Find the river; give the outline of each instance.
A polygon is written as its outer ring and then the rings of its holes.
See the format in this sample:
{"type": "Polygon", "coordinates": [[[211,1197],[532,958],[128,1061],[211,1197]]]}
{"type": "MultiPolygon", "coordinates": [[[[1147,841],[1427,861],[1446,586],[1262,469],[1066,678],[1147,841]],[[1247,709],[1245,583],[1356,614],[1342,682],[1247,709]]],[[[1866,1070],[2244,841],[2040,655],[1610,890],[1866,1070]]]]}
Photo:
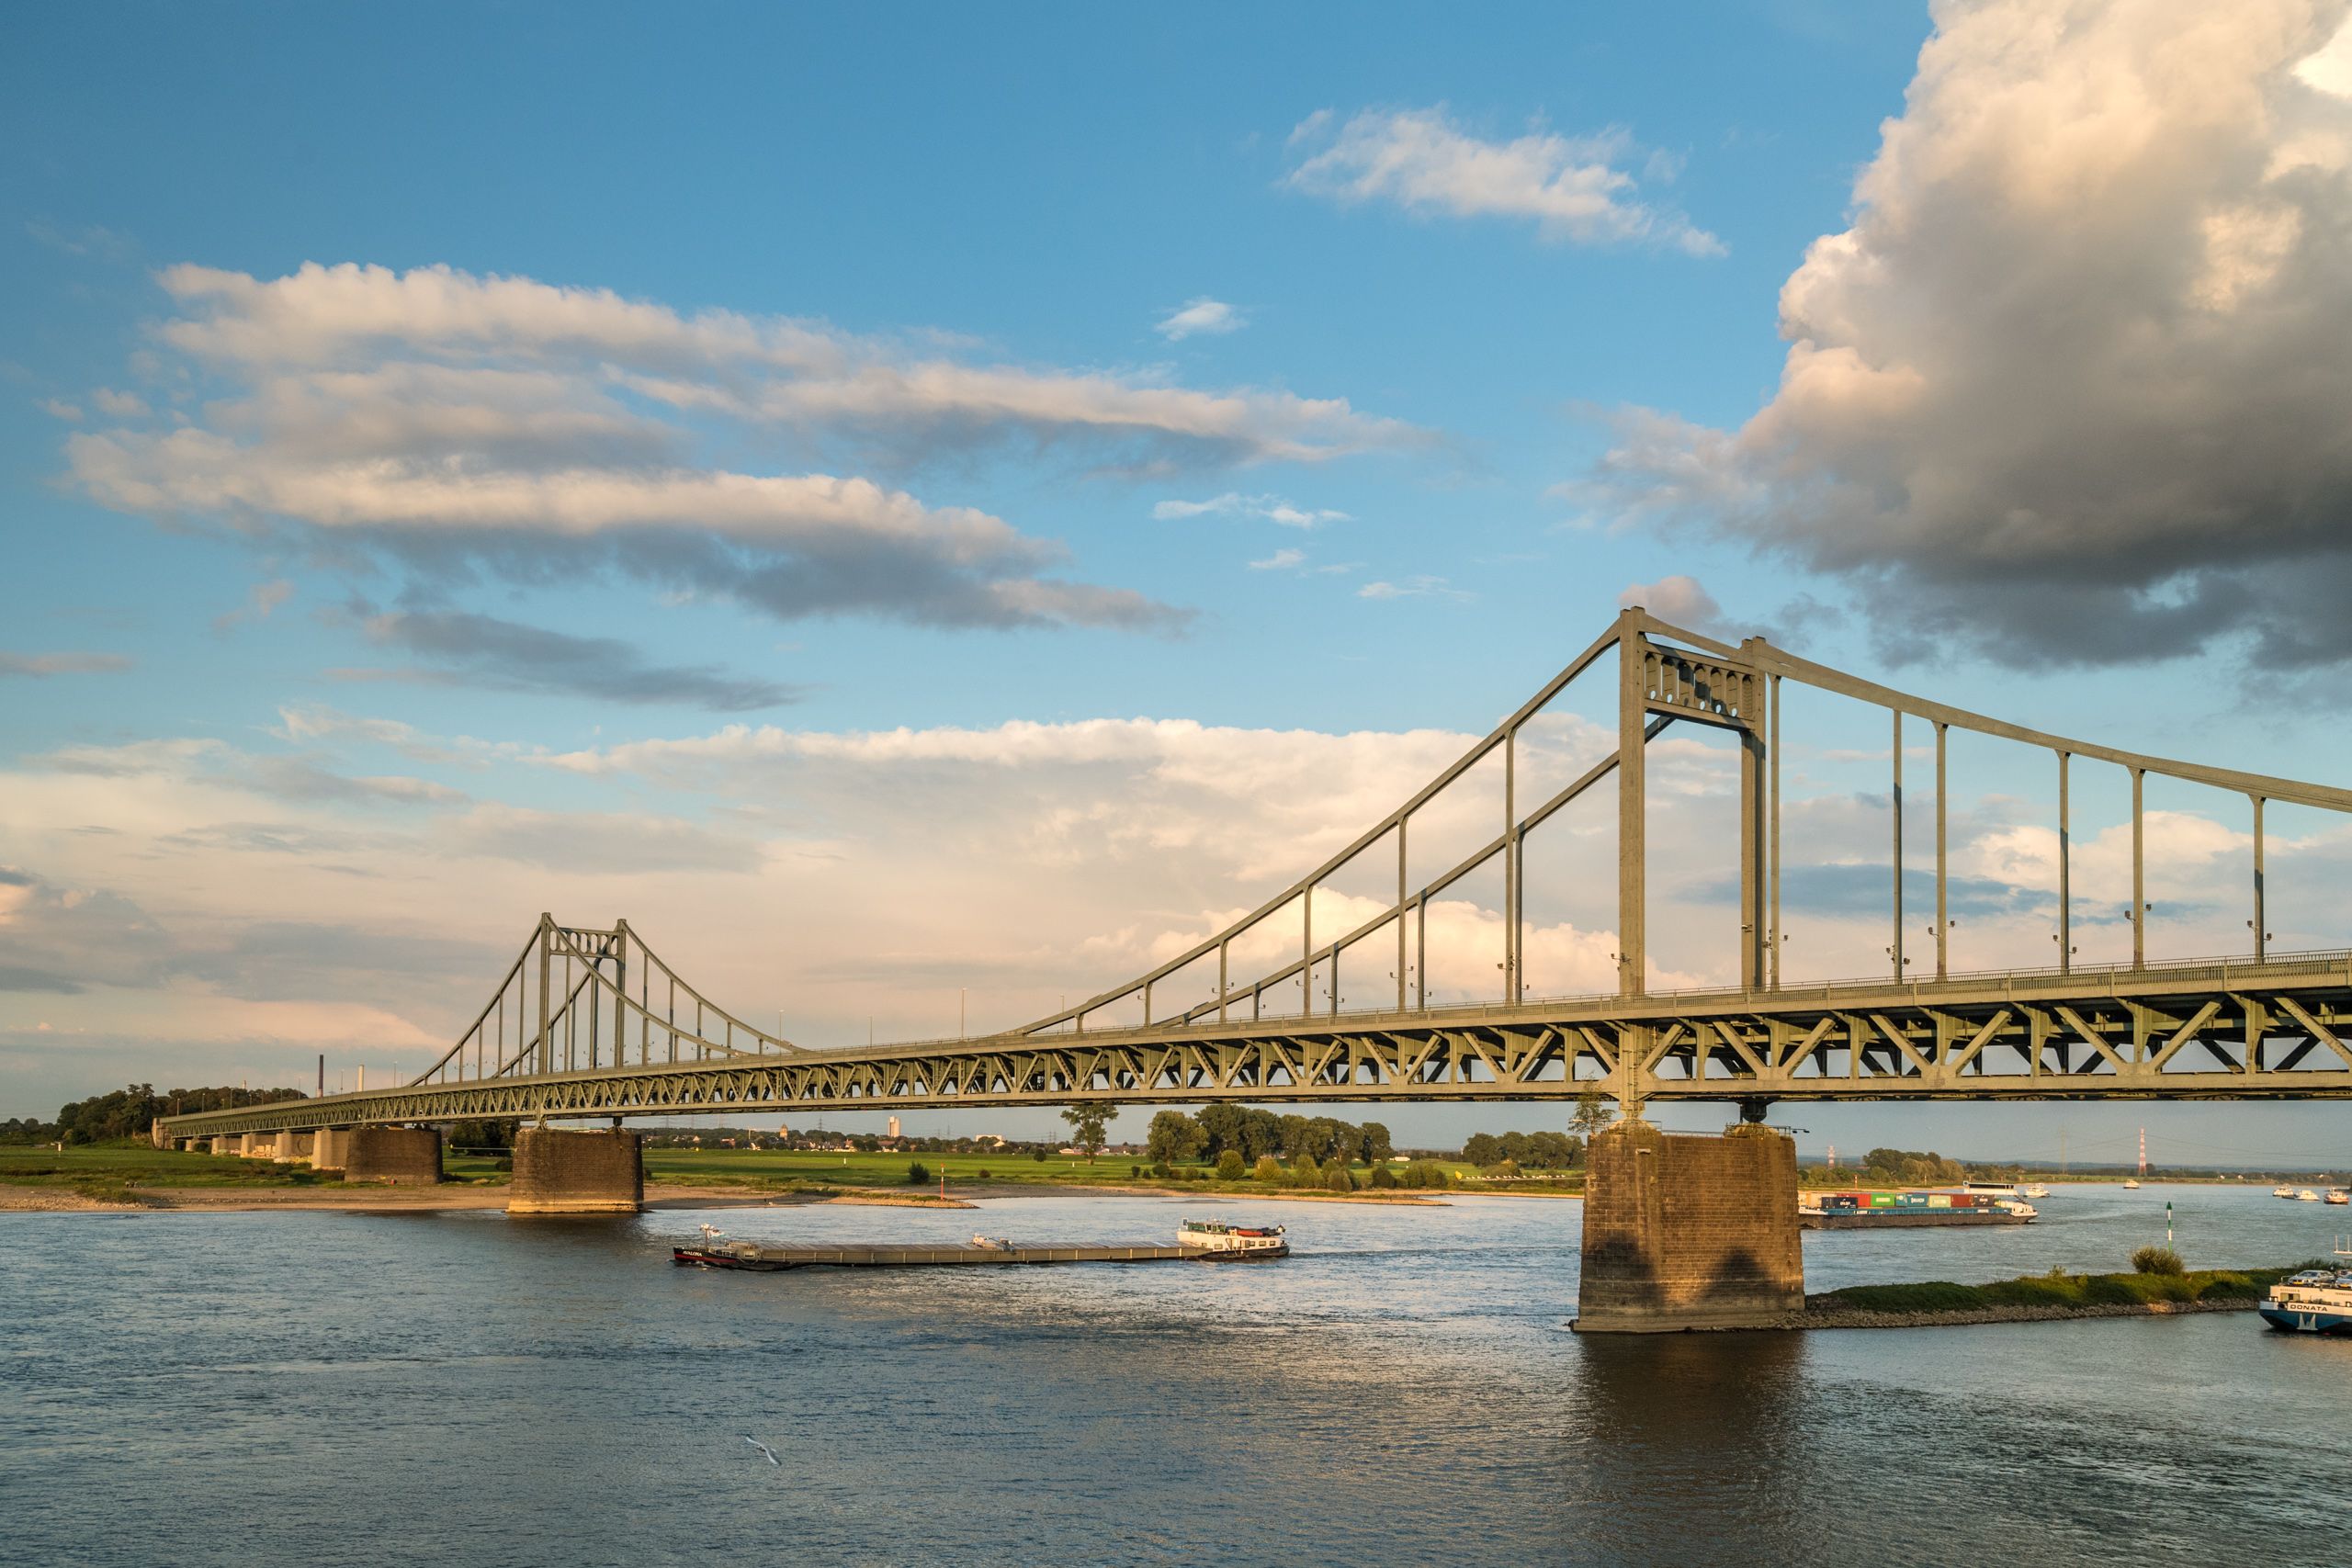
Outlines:
{"type": "MultiPolygon", "coordinates": [[[[423,1216],[169,1213],[0,1215],[0,1562],[113,1564],[632,1564],[730,1559],[830,1563],[1695,1564],[2341,1563],[2352,1558],[2352,1343],[2267,1334],[2251,1314],[1938,1329],[1588,1338],[1571,1335],[1579,1205],[1561,1200],[1474,1199],[1427,1208],[1080,1196],[992,1200],[976,1213],[828,1206],[526,1223],[481,1213],[423,1216]],[[672,1269],[665,1249],[707,1218],[743,1239],[1164,1240],[1185,1212],[1287,1223],[1298,1251],[1280,1264],[712,1273],[672,1269]]],[[[1807,1235],[1808,1284],[2001,1277],[2058,1266],[2108,1269],[2162,1232],[2166,1198],[2192,1266],[2263,1265],[2326,1253],[2346,1213],[2227,1187],[2060,1188],[2029,1228],[1807,1235]]]]}

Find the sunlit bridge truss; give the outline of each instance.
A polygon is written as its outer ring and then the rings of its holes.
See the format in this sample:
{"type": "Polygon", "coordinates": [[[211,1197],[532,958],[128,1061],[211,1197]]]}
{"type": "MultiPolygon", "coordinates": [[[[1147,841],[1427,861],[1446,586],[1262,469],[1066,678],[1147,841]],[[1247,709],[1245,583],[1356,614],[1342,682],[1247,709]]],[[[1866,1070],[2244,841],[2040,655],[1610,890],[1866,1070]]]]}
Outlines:
{"type": "Polygon", "coordinates": [[[400,1087],[170,1119],[160,1133],[176,1137],[397,1122],[712,1113],[781,1115],[867,1109],[1113,1103],[1466,1101],[1573,1099],[1594,1089],[1633,1106],[1649,1099],[1737,1101],[1752,1111],[1775,1100],[2292,1099],[2352,1097],[2352,952],[2279,953],[2268,948],[2263,809],[2277,803],[2352,814],[2352,791],[2164,759],[2031,730],[1869,682],[1787,654],[1759,637],[1729,646],[1631,610],[1522,706],[1394,811],[1247,916],[1144,973],[1020,1027],[976,1038],[813,1050],[750,1025],[680,978],[631,929],[540,921],[475,1021],[428,1070],[400,1087]],[[1873,705],[1889,715],[1894,844],[1886,975],[1824,984],[1782,984],[1780,722],[1784,681],[1873,705]],[[2069,768],[2084,760],[2122,768],[2131,781],[2132,911],[2145,911],[2145,784],[2150,776],[2224,789],[2249,802],[2254,826],[2248,952],[2186,962],[2151,962],[2143,918],[2132,919],[2132,957],[2091,966],[2073,962],[2069,768]],[[2049,752],[2058,787],[2057,966],[1962,974],[1950,968],[1945,774],[1948,738],[1958,729],[2049,752]],[[1739,984],[1709,990],[1658,991],[1647,984],[1647,748],[1676,723],[1727,731],[1738,748],[1739,802],[1720,855],[1737,867],[1739,984]],[[1601,996],[1530,997],[1523,958],[1527,834],[1592,790],[1615,795],[1617,986],[1601,996]],[[1469,877],[1499,870],[1503,912],[1498,997],[1472,1005],[1433,1005],[1424,984],[1430,902],[1469,877]],[[1614,658],[1617,748],[1542,800],[1520,796],[1521,752],[1529,725],[1572,680],[1614,658]],[[1933,969],[1905,952],[1902,770],[1907,728],[1935,749],[1933,969]],[[1473,767],[1499,759],[1503,804],[1491,838],[1440,874],[1414,876],[1408,849],[1419,813],[1473,767]],[[1374,856],[1394,872],[1394,897],[1340,930],[1317,931],[1316,898],[1336,875],[1362,875],[1374,856]],[[1297,911],[1298,947],[1270,965],[1258,959],[1269,922],[1297,911]],[[1346,997],[1341,974],[1394,980],[1369,1008],[1346,997]],[[1215,963],[1207,996],[1170,988],[1215,963]]]}

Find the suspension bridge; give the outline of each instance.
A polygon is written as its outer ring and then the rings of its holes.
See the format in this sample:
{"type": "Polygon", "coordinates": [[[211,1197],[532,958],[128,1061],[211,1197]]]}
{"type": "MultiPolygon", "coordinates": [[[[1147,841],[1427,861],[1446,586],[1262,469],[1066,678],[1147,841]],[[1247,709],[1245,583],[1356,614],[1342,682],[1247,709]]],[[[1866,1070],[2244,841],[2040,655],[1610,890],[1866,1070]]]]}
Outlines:
{"type": "Polygon", "coordinates": [[[626,922],[582,927],[543,915],[469,1030],[413,1081],[376,1089],[163,1120],[157,1141],[395,1123],[1085,1103],[1542,1100],[1603,1091],[1634,1114],[1647,1100],[1735,1101],[1752,1121],[1773,1100],[2352,1098],[2352,953],[2268,952],[2263,810],[2274,803],[2352,813],[2351,790],[2159,758],[2033,730],[1858,679],[1751,638],[1733,646],[1661,622],[1631,609],[1492,732],[1354,840],[1235,922],[1148,971],[1046,1017],[982,1037],[815,1050],[755,1027],[694,987],[626,922]],[[1825,984],[1782,984],[1781,714],[1784,682],[1876,706],[1890,721],[1893,846],[1887,976],[1825,984]],[[1958,729],[2048,752],[2058,780],[2057,966],[1958,973],[1949,964],[1948,739],[1958,729]],[[1677,724],[1728,732],[1737,746],[1737,819],[1722,825],[1724,850],[1737,864],[1739,984],[1715,989],[1647,989],[1649,747],[1677,724]],[[2214,787],[2247,799],[2255,820],[2249,953],[2189,962],[2146,957],[2146,782],[2151,776],[2214,787]],[[1615,794],[1617,986],[1603,995],[1530,998],[1524,983],[1527,835],[1594,790],[1615,794]],[[2070,770],[2079,761],[2122,768],[2131,783],[2132,958],[2088,966],[2074,963],[2070,770]],[[1479,1005],[1432,1005],[1425,983],[1431,899],[1498,867],[1502,892],[1501,995],[1479,1005]],[[1555,695],[1614,659],[1616,750],[1540,801],[1520,795],[1521,739],[1555,695]],[[1416,816],[1472,768],[1499,760],[1503,806],[1491,837],[1438,874],[1409,877],[1416,816]],[[1907,734],[1933,743],[1933,974],[1905,953],[1903,770],[1907,734]],[[1394,897],[1341,931],[1318,929],[1317,898],[1339,877],[1385,874],[1393,856],[1394,897]],[[1269,965],[1242,964],[1280,919],[1302,933],[1295,953],[1269,965]],[[1343,1006],[1341,973],[1393,976],[1375,1007],[1343,1006]]]}

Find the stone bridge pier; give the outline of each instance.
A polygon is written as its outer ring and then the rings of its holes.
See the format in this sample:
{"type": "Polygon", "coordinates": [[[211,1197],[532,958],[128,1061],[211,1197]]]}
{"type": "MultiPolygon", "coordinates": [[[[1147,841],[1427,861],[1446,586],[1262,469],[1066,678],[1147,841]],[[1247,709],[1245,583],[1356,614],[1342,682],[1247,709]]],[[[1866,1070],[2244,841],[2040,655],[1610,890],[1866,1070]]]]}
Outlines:
{"type": "Polygon", "coordinates": [[[641,1141],[639,1134],[615,1127],[607,1131],[554,1129],[542,1126],[524,1126],[516,1131],[508,1213],[517,1215],[634,1213],[643,1207],[641,1141]]]}
{"type": "Polygon", "coordinates": [[[311,1164],[317,1169],[340,1171],[346,1181],[371,1181],[392,1185],[432,1185],[442,1181],[441,1138],[436,1129],[392,1126],[361,1126],[340,1129],[322,1129],[311,1135],[311,1164]]]}
{"type": "Polygon", "coordinates": [[[1804,1307],[1803,1263],[1796,1209],[1794,1141],[1761,1124],[1740,1124],[1720,1136],[1670,1135],[1645,1122],[1626,1120],[1594,1136],[1588,1150],[1577,1333],[1645,1333],[1780,1326],[1804,1307]]]}

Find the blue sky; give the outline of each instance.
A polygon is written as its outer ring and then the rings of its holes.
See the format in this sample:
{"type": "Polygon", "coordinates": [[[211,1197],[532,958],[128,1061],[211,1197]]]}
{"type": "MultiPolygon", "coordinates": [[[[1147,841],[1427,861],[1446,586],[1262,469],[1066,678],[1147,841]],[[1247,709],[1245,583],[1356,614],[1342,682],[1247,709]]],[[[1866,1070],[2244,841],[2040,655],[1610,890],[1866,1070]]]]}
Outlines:
{"type": "MultiPolygon", "coordinates": [[[[940,1031],[960,987],[979,1022],[1028,1017],[1281,884],[1388,806],[1583,646],[1637,584],[1653,607],[2045,728],[2303,778],[2343,778],[2346,743],[2304,718],[2352,646],[2338,627],[2346,499],[2343,7],[2268,0],[2219,24],[2188,5],[2093,5],[2054,32],[2020,5],[1487,8],[1469,17],[1309,6],[1165,16],[1069,8],[978,17],[928,8],[57,8],[2,23],[0,513],[12,567],[0,848],[19,903],[0,938],[0,1092],[17,1113],[121,1079],[289,1076],[317,1052],[392,1073],[445,1035],[540,908],[631,917],[711,988],[820,1043],[940,1031]]],[[[2036,830],[2052,789],[1986,757],[1966,801],[2006,963],[2038,949],[2036,830]]],[[[1867,859],[1879,723],[1825,705],[1806,738],[1824,863],[1867,859]]],[[[2181,800],[2177,942],[2200,953],[2227,938],[2233,805],[2181,800]]],[[[2054,1112],[1815,1112],[1860,1138],[2002,1151],[2054,1112]]],[[[2319,1111],[2164,1112],[2219,1144],[2341,1147],[2319,1111]]],[[[2340,946],[2332,824],[2288,822],[2320,873],[2289,902],[2301,945],[2340,946]]],[[[1873,956],[1869,922],[1824,895],[1816,962],[1842,974],[1873,956]]],[[[1611,919],[1566,892],[1550,913],[1566,989],[1611,919]]],[[[1662,873],[1702,924],[1719,902],[1698,849],[1662,873]]]]}

